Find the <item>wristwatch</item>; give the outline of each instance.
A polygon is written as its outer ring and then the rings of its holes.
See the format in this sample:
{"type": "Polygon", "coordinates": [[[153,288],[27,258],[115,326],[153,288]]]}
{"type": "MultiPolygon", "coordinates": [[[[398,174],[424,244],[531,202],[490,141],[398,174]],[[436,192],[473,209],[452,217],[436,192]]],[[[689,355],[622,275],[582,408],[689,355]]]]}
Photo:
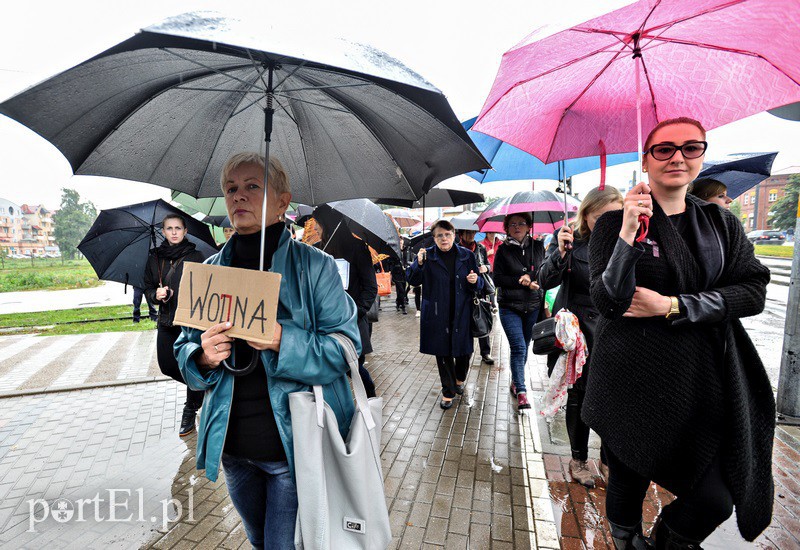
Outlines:
{"type": "Polygon", "coordinates": [[[666,319],[670,320],[675,318],[680,315],[679,302],[677,296],[670,296],[670,302],[671,300],[670,308],[669,312],[665,315],[666,319]]]}

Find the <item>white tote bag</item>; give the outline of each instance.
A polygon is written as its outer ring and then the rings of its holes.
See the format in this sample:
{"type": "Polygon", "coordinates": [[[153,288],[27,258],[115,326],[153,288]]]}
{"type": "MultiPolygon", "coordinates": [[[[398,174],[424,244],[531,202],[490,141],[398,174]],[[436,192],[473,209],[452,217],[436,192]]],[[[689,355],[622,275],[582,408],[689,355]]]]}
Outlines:
{"type": "Polygon", "coordinates": [[[343,349],[351,371],[351,380],[355,395],[356,407],[347,438],[343,439],[339,433],[337,419],[333,411],[323,400],[322,386],[313,386],[313,392],[297,392],[289,394],[289,401],[294,439],[294,455],[298,500],[298,512],[295,539],[296,549],[312,550],[385,549],[391,541],[389,518],[385,499],[380,454],[380,440],[382,424],[382,398],[368,398],[358,370],[358,359],[352,340],[341,334],[333,334],[343,349]]]}

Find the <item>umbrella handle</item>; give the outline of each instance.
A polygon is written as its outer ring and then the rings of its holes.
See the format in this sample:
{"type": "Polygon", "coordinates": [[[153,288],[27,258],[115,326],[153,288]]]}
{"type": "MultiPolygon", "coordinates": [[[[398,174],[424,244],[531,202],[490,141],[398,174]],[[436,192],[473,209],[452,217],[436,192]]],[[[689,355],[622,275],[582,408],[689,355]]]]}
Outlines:
{"type": "Polygon", "coordinates": [[[251,348],[252,351],[249,363],[243,368],[237,368],[232,364],[228,363],[224,358],[221,362],[222,366],[234,376],[244,376],[251,373],[257,366],[259,357],[259,353],[255,350],[251,348]]]}

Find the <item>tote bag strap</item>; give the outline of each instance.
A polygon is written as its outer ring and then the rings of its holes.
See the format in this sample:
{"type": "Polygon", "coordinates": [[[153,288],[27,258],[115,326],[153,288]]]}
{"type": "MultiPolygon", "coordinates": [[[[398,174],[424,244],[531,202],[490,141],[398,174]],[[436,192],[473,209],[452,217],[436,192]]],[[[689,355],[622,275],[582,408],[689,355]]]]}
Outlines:
{"type": "MultiPolygon", "coordinates": [[[[362,380],[359,373],[358,362],[358,357],[355,346],[351,339],[343,334],[339,333],[330,334],[339,344],[343,350],[347,361],[350,367],[352,384],[358,409],[361,411],[367,427],[370,431],[375,427],[375,423],[370,411],[368,397],[362,380]]],[[[315,385],[313,388],[315,398],[318,427],[324,427],[324,399],[321,385],[315,385]]]]}

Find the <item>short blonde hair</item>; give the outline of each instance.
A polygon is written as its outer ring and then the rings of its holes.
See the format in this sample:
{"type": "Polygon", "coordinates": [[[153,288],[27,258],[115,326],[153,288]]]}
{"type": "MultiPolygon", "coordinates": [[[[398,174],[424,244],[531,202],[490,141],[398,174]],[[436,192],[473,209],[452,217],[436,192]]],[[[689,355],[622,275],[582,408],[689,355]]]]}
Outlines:
{"type": "Polygon", "coordinates": [[[571,224],[574,229],[575,238],[580,239],[585,239],[589,237],[590,232],[587,219],[589,214],[612,203],[619,203],[621,209],[623,204],[623,198],[621,193],[617,188],[607,186],[602,190],[598,187],[590,190],[580,204],[576,217],[571,224]]]}
{"type": "MultiPolygon", "coordinates": [[[[231,172],[242,165],[251,164],[257,165],[263,170],[265,166],[265,157],[259,153],[255,152],[244,152],[235,154],[228,159],[223,167],[220,180],[221,187],[224,191],[224,186],[231,172]]],[[[278,158],[270,157],[269,165],[268,184],[278,195],[285,193],[291,193],[288,177],[278,158]]]]}

